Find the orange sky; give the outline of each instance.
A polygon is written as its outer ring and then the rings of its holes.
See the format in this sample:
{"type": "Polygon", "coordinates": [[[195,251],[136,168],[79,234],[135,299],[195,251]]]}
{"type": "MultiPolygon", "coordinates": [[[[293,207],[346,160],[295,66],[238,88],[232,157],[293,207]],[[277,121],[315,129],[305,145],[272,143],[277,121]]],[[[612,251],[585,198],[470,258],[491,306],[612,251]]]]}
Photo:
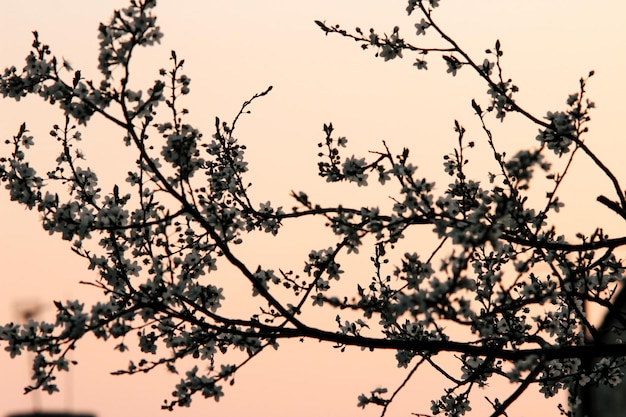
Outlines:
{"type": "MultiPolygon", "coordinates": [[[[154,80],[159,68],[167,66],[171,48],[186,60],[185,71],[192,79],[192,94],[186,99],[192,123],[210,135],[215,115],[230,121],[245,99],[273,84],[274,91],[254,104],[252,113],[240,121],[238,137],[247,144],[255,198],[261,201],[272,200],[291,208],[289,190],[307,190],[314,199],[324,202],[378,199],[380,194],[328,186],[316,176],[316,144],[323,139],[322,124],[332,121],[339,134],[350,138],[348,154],[380,149],[382,139],[397,150],[409,145],[415,162],[427,177],[442,178],[441,159],[456,143],[451,124],[455,118],[465,124],[478,142],[482,141],[469,104],[472,97],[486,103],[485,88],[474,75],[462,70],[456,78],[446,75],[440,60],[432,56],[429,73],[416,72],[412,58],[386,63],[347,40],[334,36],[325,37],[312,20],[340,23],[345,28],[373,26],[389,33],[396,23],[410,40],[414,22],[405,15],[406,0],[228,1],[161,1],[156,11],[165,36],[162,46],[145,51],[134,67],[137,79],[154,80]]],[[[518,100],[528,109],[539,114],[563,108],[567,95],[576,91],[579,77],[596,70],[587,90],[597,105],[587,143],[622,178],[626,177],[622,128],[626,65],[622,54],[626,37],[626,2],[607,0],[600,7],[584,0],[441,0],[439,24],[477,57],[499,37],[503,45],[505,70],[521,89],[518,100]]],[[[219,404],[197,398],[191,408],[174,412],[176,416],[262,416],[379,415],[375,407],[361,411],[355,407],[357,395],[383,384],[392,387],[403,378],[396,370],[392,353],[375,354],[350,351],[341,355],[330,346],[309,342],[267,353],[237,374],[236,382],[219,404]]],[[[17,305],[77,297],[93,300],[98,295],[76,283],[88,277],[84,265],[57,236],[49,237],[38,224],[36,215],[8,202],[7,192],[0,190],[0,322],[15,320],[17,305]]],[[[32,40],[30,31],[37,30],[56,55],[64,57],[87,77],[96,77],[97,25],[127,1],[32,0],[4,4],[0,20],[0,66],[21,65],[32,40]]],[[[59,409],[69,405],[77,411],[92,411],[101,416],[155,415],[177,379],[169,376],[110,377],[107,372],[124,366],[129,359],[87,339],[74,357],[81,362],[70,378],[61,378],[62,393],[54,397],[40,396],[45,408],[59,409]]],[[[598,222],[622,233],[626,228],[613,224],[613,215],[591,216],[589,210],[599,210],[595,197],[599,192],[610,193],[608,181],[598,179],[596,170],[581,159],[565,186],[571,208],[564,215],[566,229],[590,231],[598,222]]],[[[25,119],[42,149],[34,158],[43,162],[52,150],[47,133],[60,114],[32,99],[20,104],[0,99],[0,121],[2,140],[13,135],[25,119]]],[[[26,357],[11,361],[0,354],[0,415],[31,409],[34,398],[21,396],[28,374],[26,357]]],[[[87,158],[94,167],[116,179],[127,170],[114,162],[115,147],[121,144],[119,132],[97,128],[88,135],[87,158]]],[[[415,379],[388,414],[393,417],[428,411],[429,400],[441,392],[436,375],[415,379]]],[[[245,257],[282,262],[275,256],[288,250],[299,260],[310,248],[310,231],[288,230],[285,238],[253,250],[245,257]]],[[[513,150],[534,144],[535,128],[512,118],[509,123],[492,125],[503,147],[513,150]]],[[[510,416],[558,415],[556,408],[537,397],[524,397],[510,416]]],[[[478,172],[482,167],[481,144],[470,158],[478,172]]],[[[484,415],[488,407],[478,401],[473,415],[484,415]]],[[[508,383],[496,389],[510,390],[508,383]]],[[[95,120],[95,127],[107,125],[95,120]]]]}

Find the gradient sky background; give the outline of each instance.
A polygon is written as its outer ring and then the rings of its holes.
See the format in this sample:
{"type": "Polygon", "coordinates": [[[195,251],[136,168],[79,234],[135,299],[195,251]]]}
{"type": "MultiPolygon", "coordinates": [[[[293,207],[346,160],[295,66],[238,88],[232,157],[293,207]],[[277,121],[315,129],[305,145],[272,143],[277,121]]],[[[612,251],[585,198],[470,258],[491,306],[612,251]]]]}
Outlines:
{"type": "MultiPolygon", "coordinates": [[[[318,19],[350,29],[374,27],[389,34],[396,24],[410,41],[415,21],[405,14],[406,0],[161,1],[156,12],[165,37],[161,46],[143,51],[133,67],[136,80],[152,81],[161,67],[167,67],[171,48],[186,60],[185,73],[192,78],[192,94],[186,98],[190,121],[209,135],[216,115],[230,121],[245,99],[273,84],[275,90],[252,106],[253,113],[240,120],[238,137],[247,144],[254,198],[291,207],[289,191],[306,190],[318,202],[379,200],[381,193],[327,186],[316,175],[316,144],[323,139],[322,124],[332,121],[338,133],[350,139],[347,155],[379,150],[383,139],[397,152],[404,146],[411,147],[413,159],[425,177],[442,179],[442,158],[456,143],[452,122],[457,118],[480,145],[469,157],[478,173],[488,164],[483,140],[470,106],[471,97],[486,104],[486,88],[471,72],[462,70],[456,78],[446,75],[442,59],[432,56],[429,72],[417,72],[412,57],[385,63],[349,40],[334,36],[326,37],[312,21],[318,19]]],[[[589,95],[597,104],[587,143],[621,179],[625,177],[623,134],[626,61],[623,56],[626,37],[626,3],[616,0],[594,2],[579,0],[442,0],[436,15],[441,26],[480,61],[484,50],[500,39],[503,46],[505,71],[521,89],[517,101],[536,114],[563,109],[568,94],[577,91],[578,79],[592,69],[597,71],[588,86],[589,95]]],[[[174,416],[262,416],[378,415],[378,408],[356,409],[356,395],[382,385],[392,388],[402,380],[391,353],[372,354],[351,350],[341,355],[329,345],[310,343],[286,345],[277,352],[267,352],[237,374],[235,385],[218,404],[197,398],[191,408],[174,412],[174,416]]],[[[49,237],[41,228],[35,215],[8,201],[6,190],[0,190],[0,322],[16,320],[20,306],[43,303],[51,314],[51,300],[81,297],[91,303],[98,294],[76,283],[89,278],[84,265],[57,236],[49,237]]],[[[27,2],[4,2],[0,19],[0,67],[21,66],[32,41],[31,30],[36,30],[56,55],[64,57],[87,78],[98,78],[96,26],[127,1],[32,0],[27,2]]],[[[74,356],[81,364],[60,381],[62,392],[55,396],[40,395],[43,408],[94,412],[101,416],[161,415],[159,404],[169,393],[178,378],[158,373],[134,377],[111,377],[108,372],[127,365],[128,357],[86,339],[74,356]]],[[[600,192],[610,196],[610,184],[597,176],[598,171],[580,157],[564,187],[567,209],[563,215],[564,231],[590,231],[599,224],[617,234],[626,231],[613,215],[593,201],[600,192]]],[[[61,114],[36,100],[19,102],[0,100],[0,133],[3,140],[15,134],[25,119],[42,149],[34,153],[35,160],[43,163],[56,153],[47,134],[61,114]]],[[[30,375],[26,355],[12,361],[0,353],[0,415],[32,409],[34,398],[20,394],[30,375]]],[[[121,133],[94,119],[95,129],[85,135],[88,161],[113,180],[127,171],[114,160],[121,133]]],[[[249,260],[268,259],[279,263],[294,256],[296,268],[311,247],[312,229],[287,230],[282,240],[266,241],[246,254],[249,260]]],[[[414,380],[387,414],[394,417],[429,411],[429,400],[442,393],[437,375],[426,375],[414,380]]],[[[513,116],[502,126],[492,123],[499,145],[512,151],[534,144],[536,129],[513,116]]],[[[521,398],[510,416],[559,415],[554,405],[536,395],[521,398]]],[[[472,415],[485,415],[486,404],[476,401],[472,415]]],[[[513,388],[503,383],[502,393],[513,388]]]]}

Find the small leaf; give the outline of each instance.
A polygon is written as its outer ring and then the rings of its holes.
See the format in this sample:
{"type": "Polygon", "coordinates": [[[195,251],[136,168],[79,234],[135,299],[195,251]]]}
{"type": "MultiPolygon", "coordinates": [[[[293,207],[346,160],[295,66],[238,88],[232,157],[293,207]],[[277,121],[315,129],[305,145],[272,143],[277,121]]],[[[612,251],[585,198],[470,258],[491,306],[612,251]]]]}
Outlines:
{"type": "Polygon", "coordinates": [[[77,87],[79,82],[81,78],[81,72],[82,71],[78,70],[74,72],[73,87],[75,88],[77,87]]]}
{"type": "Polygon", "coordinates": [[[472,106],[474,110],[475,110],[478,115],[481,115],[482,113],[482,108],[481,110],[480,104],[479,106],[473,98],[472,100],[472,106]]]}

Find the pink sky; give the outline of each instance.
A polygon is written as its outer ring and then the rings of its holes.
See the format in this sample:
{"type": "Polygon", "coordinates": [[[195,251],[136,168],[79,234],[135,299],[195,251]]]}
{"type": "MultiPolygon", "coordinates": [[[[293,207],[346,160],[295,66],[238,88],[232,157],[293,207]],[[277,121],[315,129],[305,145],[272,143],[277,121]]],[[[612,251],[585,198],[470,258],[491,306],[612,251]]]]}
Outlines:
{"type": "MultiPolygon", "coordinates": [[[[415,71],[412,58],[386,63],[351,42],[336,36],[325,37],[312,20],[390,32],[396,23],[409,38],[414,22],[405,15],[406,0],[380,1],[367,0],[266,2],[255,0],[240,2],[186,0],[159,4],[157,14],[165,37],[161,46],[144,52],[133,68],[137,78],[153,81],[159,68],[167,66],[171,48],[186,60],[185,71],[192,79],[192,93],[187,99],[191,122],[210,135],[215,115],[230,121],[245,99],[273,84],[273,92],[253,105],[253,113],[240,121],[238,137],[247,144],[255,199],[291,206],[289,190],[306,190],[319,202],[377,200],[382,195],[327,185],[316,177],[316,143],[323,139],[322,125],[331,120],[340,133],[351,140],[348,152],[357,154],[379,149],[382,139],[396,149],[411,146],[413,158],[425,176],[442,179],[442,158],[456,144],[451,123],[458,118],[481,141],[469,102],[472,97],[486,102],[485,87],[467,70],[452,79],[433,56],[429,73],[415,71]]],[[[587,143],[621,179],[625,177],[623,128],[626,62],[622,55],[626,33],[626,2],[606,0],[599,7],[586,0],[444,0],[438,13],[441,26],[477,57],[499,38],[503,45],[505,70],[521,89],[518,98],[527,108],[540,114],[563,108],[567,95],[576,91],[579,77],[596,70],[587,90],[597,105],[587,143]]],[[[197,398],[191,408],[175,411],[175,416],[261,416],[378,415],[379,410],[371,407],[363,411],[355,408],[357,395],[383,384],[392,388],[402,380],[391,352],[371,354],[352,349],[341,355],[332,346],[311,342],[288,344],[276,352],[268,352],[238,373],[236,383],[219,403],[197,398]]],[[[31,302],[51,306],[51,300],[81,297],[93,302],[98,294],[76,283],[90,277],[84,265],[57,236],[49,237],[39,226],[37,216],[8,201],[6,190],[0,190],[0,268],[0,322],[15,320],[17,307],[31,302]]],[[[21,65],[32,41],[31,30],[37,30],[56,55],[64,57],[87,77],[96,77],[97,23],[108,19],[114,7],[125,5],[127,1],[36,0],[4,4],[0,20],[0,66],[21,65]]],[[[135,377],[113,377],[107,373],[125,365],[129,358],[91,340],[85,340],[73,357],[81,363],[70,376],[60,379],[62,394],[39,397],[44,409],[68,408],[110,416],[155,415],[178,379],[161,373],[135,377]]],[[[3,141],[16,133],[20,123],[26,119],[41,148],[33,157],[45,164],[53,151],[47,132],[59,119],[59,113],[33,99],[20,103],[0,99],[0,123],[3,141]]],[[[596,170],[581,159],[566,186],[571,209],[564,214],[567,230],[589,231],[597,224],[589,210],[599,210],[594,196],[611,188],[606,180],[597,181],[596,170]]],[[[3,353],[0,357],[0,415],[32,409],[34,398],[20,394],[28,379],[28,364],[25,356],[12,361],[3,353]]],[[[304,254],[310,249],[313,229],[289,229],[277,241],[265,240],[263,246],[248,248],[247,259],[269,259],[279,267],[284,258],[297,260],[291,267],[300,268],[304,254]]],[[[112,182],[128,171],[115,161],[115,146],[122,146],[119,132],[103,129],[107,124],[96,121],[85,145],[88,159],[101,173],[111,173],[112,182]]],[[[429,400],[441,394],[440,378],[433,374],[414,379],[388,415],[394,417],[429,411],[429,400]]],[[[515,150],[533,142],[536,129],[513,119],[502,126],[492,125],[503,147],[515,150]]],[[[523,397],[510,416],[559,415],[555,407],[538,396],[523,397]]],[[[597,220],[616,233],[625,231],[609,214],[597,220]]],[[[488,405],[477,400],[472,415],[485,415],[488,405]]],[[[484,145],[480,145],[471,158],[479,170],[484,145]]],[[[492,388],[508,392],[512,388],[505,383],[492,388]]]]}

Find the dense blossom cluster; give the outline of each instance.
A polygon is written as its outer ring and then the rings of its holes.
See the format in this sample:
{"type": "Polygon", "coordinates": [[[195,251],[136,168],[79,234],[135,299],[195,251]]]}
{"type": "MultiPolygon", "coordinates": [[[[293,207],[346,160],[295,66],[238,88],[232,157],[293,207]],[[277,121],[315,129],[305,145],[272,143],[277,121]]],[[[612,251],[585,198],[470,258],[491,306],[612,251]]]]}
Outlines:
{"type": "MultiPolygon", "coordinates": [[[[185,371],[165,407],[189,406],[195,393],[219,400],[224,382],[233,383],[234,372],[268,347],[278,348],[281,338],[306,338],[371,349],[395,349],[398,366],[409,369],[407,381],[423,367],[434,367],[450,382],[441,396],[432,401],[430,413],[459,416],[469,412],[477,388],[486,387],[492,378],[505,378],[518,386],[509,398],[488,398],[494,416],[505,415],[508,406],[533,384],[548,397],[568,388],[572,405],[581,386],[593,384],[618,384],[626,350],[619,342],[603,343],[603,334],[586,319],[586,304],[595,303],[608,309],[625,272],[622,261],[613,254],[625,239],[611,239],[599,229],[573,243],[558,234],[550,216],[564,205],[556,195],[566,173],[553,163],[563,157],[570,163],[578,149],[588,156],[615,185],[617,202],[602,196],[598,201],[624,217],[626,197],[617,180],[582,141],[593,104],[585,98],[585,79],[581,79],[579,92],[568,97],[566,111],[550,111],[543,120],[528,113],[513,99],[518,87],[503,77],[501,43],[479,64],[444,33],[431,16],[440,1],[410,0],[406,11],[423,15],[415,27],[418,40],[432,32],[448,42],[448,48],[417,46],[403,39],[397,26],[389,36],[357,29],[353,35],[337,26],[316,22],[327,34],[336,33],[356,40],[386,61],[417,53],[416,68],[427,70],[426,56],[441,55],[451,76],[468,67],[486,82],[489,105],[484,109],[472,101],[498,168],[487,185],[469,177],[466,168],[474,143],[465,140],[465,128],[455,121],[458,147],[444,157],[444,169],[451,181],[441,192],[410,161],[408,148],[395,155],[386,144],[366,157],[341,155],[348,139],[336,135],[332,124],[324,125],[325,138],[319,145],[319,175],[330,183],[346,181],[363,188],[376,181],[387,188],[395,203],[387,213],[378,207],[319,206],[303,191],[292,193],[297,205],[289,212],[268,202],[255,203],[249,199],[245,148],[234,135],[237,120],[254,100],[269,93],[271,87],[246,102],[231,125],[217,119],[210,139],[184,121],[178,99],[189,92],[190,78],[182,74],[183,64],[172,51],[172,70],[160,70],[161,78],[144,91],[131,89],[129,66],[135,48],[156,43],[162,36],[152,12],[155,0],[133,1],[99,29],[101,82],[96,84],[57,60],[35,31],[33,48],[21,70],[10,66],[0,76],[0,95],[17,100],[34,93],[61,109],[64,122],[50,130],[60,149],[55,169],[41,176],[27,159],[27,150],[35,144],[24,123],[6,144],[8,150],[0,159],[0,177],[11,199],[41,213],[44,229],[72,243],[74,250],[100,278],[90,284],[102,290],[103,299],[89,308],[78,301],[55,302],[57,312],[55,321],[0,325],[0,340],[12,358],[27,350],[35,353],[32,388],[56,392],[55,373],[70,369],[66,354],[84,334],[119,341],[114,348],[134,351],[127,341],[135,336],[140,358],[118,373],[146,372],[160,365],[177,374],[180,359],[191,357],[209,364],[185,371]],[[336,237],[331,244],[311,249],[300,274],[293,272],[293,265],[248,266],[231,251],[251,233],[278,234],[283,223],[319,216],[336,237]],[[83,138],[79,128],[97,113],[126,132],[122,142],[136,151],[136,165],[129,169],[126,181],[107,192],[99,184],[99,175],[83,163],[83,154],[74,147],[83,138]],[[511,157],[499,152],[487,125],[490,114],[502,121],[507,113],[517,112],[540,129],[536,140],[511,157]],[[231,299],[211,278],[224,263],[233,266],[258,302],[255,309],[234,318],[223,308],[231,299]],[[345,275],[340,262],[348,255],[371,251],[372,279],[357,282],[352,293],[337,293],[336,284],[345,275]],[[427,253],[397,253],[396,247],[413,229],[431,230],[435,249],[427,253]],[[334,327],[313,327],[307,320],[319,307],[336,310],[334,327]],[[527,196],[539,172],[552,190],[540,204],[527,196]],[[444,352],[455,354],[456,369],[439,364],[444,352]],[[234,364],[233,351],[245,352],[245,358],[234,364]],[[67,192],[60,194],[54,184],[63,184],[67,192]]],[[[377,388],[358,397],[358,406],[381,405],[383,415],[406,381],[388,396],[388,388],[377,388]]]]}

